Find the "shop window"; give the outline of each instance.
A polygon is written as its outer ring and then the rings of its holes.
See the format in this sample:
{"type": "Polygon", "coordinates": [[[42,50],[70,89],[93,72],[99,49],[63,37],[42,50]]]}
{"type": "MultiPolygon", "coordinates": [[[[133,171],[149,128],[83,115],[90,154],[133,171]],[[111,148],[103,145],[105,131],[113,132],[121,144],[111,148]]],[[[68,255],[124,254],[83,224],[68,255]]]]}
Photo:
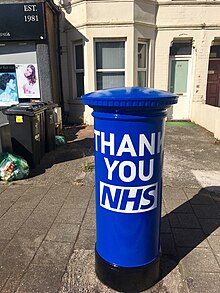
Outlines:
{"type": "Polygon", "coordinates": [[[96,86],[97,90],[102,89],[120,87],[125,87],[125,41],[106,41],[104,42],[96,42],[96,86]]]}
{"type": "Polygon", "coordinates": [[[78,44],[74,45],[75,68],[75,72],[76,86],[77,97],[81,97],[84,93],[84,62],[83,49],[83,45],[81,44],[78,44]]]}
{"type": "Polygon", "coordinates": [[[145,42],[139,42],[138,45],[138,61],[137,78],[137,84],[139,87],[143,87],[147,86],[147,82],[148,76],[147,77],[148,69],[148,63],[147,65],[148,57],[147,59],[148,53],[148,44],[145,42]]]}

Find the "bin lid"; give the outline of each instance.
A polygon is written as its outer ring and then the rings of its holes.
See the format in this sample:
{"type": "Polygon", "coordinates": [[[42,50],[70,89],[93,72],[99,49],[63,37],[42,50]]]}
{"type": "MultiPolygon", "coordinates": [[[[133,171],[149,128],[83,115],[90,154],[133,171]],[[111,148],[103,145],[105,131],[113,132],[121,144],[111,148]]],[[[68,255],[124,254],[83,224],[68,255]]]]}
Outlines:
{"type": "Polygon", "coordinates": [[[177,103],[178,96],[172,93],[166,91],[153,89],[153,88],[129,87],[125,87],[121,88],[116,88],[103,90],[99,90],[91,93],[86,94],[82,96],[83,103],[88,105],[92,107],[127,107],[132,108],[147,107],[166,108],[172,105],[177,103]]]}
{"type": "Polygon", "coordinates": [[[37,114],[41,113],[47,108],[42,104],[44,103],[21,103],[16,105],[15,105],[8,108],[3,111],[5,114],[10,115],[18,115],[33,116],[37,114]]]}

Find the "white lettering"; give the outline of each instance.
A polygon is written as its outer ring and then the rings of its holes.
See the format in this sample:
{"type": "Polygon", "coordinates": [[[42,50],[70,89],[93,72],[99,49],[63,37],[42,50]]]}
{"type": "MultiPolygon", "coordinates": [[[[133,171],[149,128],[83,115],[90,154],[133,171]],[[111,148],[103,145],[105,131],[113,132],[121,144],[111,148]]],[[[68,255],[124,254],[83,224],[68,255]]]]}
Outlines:
{"type": "Polygon", "coordinates": [[[145,147],[146,147],[148,151],[149,151],[151,155],[154,155],[155,153],[155,133],[151,133],[151,144],[148,140],[144,134],[140,134],[139,139],[139,156],[144,156],[145,154],[145,147]]]}
{"type": "Polygon", "coordinates": [[[24,11],[27,12],[33,11],[37,11],[37,5],[24,5],[23,8],[24,6],[24,11]]]}
{"type": "Polygon", "coordinates": [[[94,129],[95,143],[95,150],[98,151],[98,136],[100,136],[100,131],[94,129]]]}
{"type": "Polygon", "coordinates": [[[131,182],[135,179],[136,175],[136,167],[134,163],[130,161],[124,161],[120,163],[119,168],[119,175],[120,179],[124,182],[131,182]],[[130,168],[130,172],[128,173],[131,173],[127,176],[125,176],[125,168],[130,168]]]}
{"type": "Polygon", "coordinates": [[[130,153],[132,157],[136,157],[137,155],[136,153],[130,137],[128,134],[125,134],[123,137],[123,138],[120,145],[117,153],[116,156],[122,156],[122,154],[126,152],[126,153],[130,153]]]}
{"type": "Polygon", "coordinates": [[[161,151],[161,154],[163,150],[164,138],[164,131],[161,135],[161,132],[158,132],[158,138],[157,149],[157,153],[158,155],[161,151]]]}
{"type": "Polygon", "coordinates": [[[112,174],[115,169],[119,163],[120,162],[115,160],[111,166],[110,165],[108,158],[104,158],[105,163],[108,171],[108,179],[111,180],[112,180],[112,174]]]}
{"type": "Polygon", "coordinates": [[[119,142],[116,134],[112,133],[108,133],[108,139],[106,133],[95,129],[94,131],[95,145],[95,151],[102,151],[100,152],[106,155],[108,146],[109,155],[115,156],[119,157],[126,153],[130,154],[132,158],[133,157],[142,156],[142,157],[146,155],[146,152],[149,152],[150,155],[158,154],[163,151],[164,136],[164,132],[152,133],[149,140],[145,134],[139,134],[139,138],[137,138],[137,141],[132,140],[132,138],[129,134],[125,134],[119,142]],[[119,146],[116,150],[116,141],[119,146]],[[157,142],[156,139],[156,134],[157,136],[157,142]]]}
{"type": "Polygon", "coordinates": [[[100,205],[104,208],[115,212],[126,213],[137,213],[149,211],[157,208],[158,202],[158,183],[153,184],[145,186],[134,187],[114,186],[100,181],[100,205]]]}
{"type": "Polygon", "coordinates": [[[151,179],[153,175],[154,165],[154,159],[150,159],[149,166],[149,173],[146,177],[144,174],[144,164],[145,164],[147,163],[143,160],[139,161],[139,178],[143,181],[147,181],[151,179]]]}
{"type": "Polygon", "coordinates": [[[113,155],[113,157],[115,153],[114,150],[114,145],[115,141],[114,138],[115,138],[113,133],[110,133],[110,140],[108,141],[105,140],[105,133],[103,132],[101,132],[101,153],[105,154],[105,147],[109,147],[110,149],[110,155],[113,155]]]}

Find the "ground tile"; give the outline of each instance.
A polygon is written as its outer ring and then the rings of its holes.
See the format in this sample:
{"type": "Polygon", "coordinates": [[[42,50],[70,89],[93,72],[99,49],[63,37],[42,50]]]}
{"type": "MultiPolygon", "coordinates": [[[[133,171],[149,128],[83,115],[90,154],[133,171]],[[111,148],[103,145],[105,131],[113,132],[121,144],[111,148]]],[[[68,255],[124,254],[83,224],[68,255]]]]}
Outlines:
{"type": "Polygon", "coordinates": [[[182,202],[186,202],[188,199],[184,191],[182,190],[184,189],[173,187],[175,188],[171,187],[164,187],[163,190],[163,198],[166,200],[170,199],[172,201],[177,201],[175,200],[179,201],[181,200],[182,202]]]}
{"type": "Polygon", "coordinates": [[[33,249],[25,249],[21,246],[15,246],[10,244],[9,243],[0,256],[0,261],[1,267],[12,272],[14,271],[18,271],[23,269],[29,264],[33,257],[35,253],[35,250],[33,249]]]}
{"type": "Polygon", "coordinates": [[[13,206],[1,217],[0,222],[1,227],[5,227],[9,226],[13,223],[20,223],[22,224],[29,216],[32,212],[32,209],[21,208],[17,208],[14,206],[13,206]]]}
{"type": "Polygon", "coordinates": [[[208,273],[198,272],[194,272],[188,275],[186,279],[186,280],[189,290],[190,293],[219,293],[220,283],[220,274],[218,273],[208,273]]]}
{"type": "Polygon", "coordinates": [[[6,283],[9,278],[11,274],[11,272],[6,270],[4,270],[0,268],[0,291],[6,283]]]}
{"type": "Polygon", "coordinates": [[[74,244],[57,242],[48,241],[44,241],[41,245],[38,251],[33,260],[33,264],[47,266],[54,266],[58,267],[65,268],[67,262],[72,250],[74,244]]]}
{"type": "Polygon", "coordinates": [[[188,247],[193,248],[199,245],[204,241],[206,237],[202,230],[203,229],[190,229],[178,228],[174,228],[172,229],[176,245],[179,247],[188,247]]]}
{"type": "Polygon", "coordinates": [[[175,213],[170,213],[169,216],[170,223],[171,227],[176,228],[185,228],[196,229],[200,228],[200,225],[195,215],[193,214],[175,213]]]}
{"type": "Polygon", "coordinates": [[[167,214],[166,216],[163,216],[161,220],[161,233],[171,233],[171,229],[169,221],[167,214]]]}
{"type": "Polygon", "coordinates": [[[96,217],[94,213],[89,213],[87,212],[84,218],[82,225],[82,229],[96,229],[96,217]]]}
{"type": "Polygon", "coordinates": [[[66,242],[75,242],[79,229],[79,224],[70,224],[57,223],[53,224],[48,233],[46,239],[47,241],[66,242]]]}
{"type": "Polygon", "coordinates": [[[220,236],[220,219],[199,219],[200,224],[205,234],[209,235],[212,234],[212,235],[216,235],[220,236]]]}
{"type": "Polygon", "coordinates": [[[31,265],[28,269],[25,275],[22,279],[20,284],[17,290],[16,289],[16,293],[54,293],[58,291],[61,285],[61,282],[62,276],[64,272],[63,270],[54,266],[45,267],[43,266],[31,265]]]}
{"type": "Polygon", "coordinates": [[[27,229],[32,229],[37,228],[41,230],[48,229],[52,224],[60,210],[60,205],[53,205],[49,206],[45,206],[44,209],[40,208],[40,209],[37,208],[31,215],[27,220],[22,226],[22,228],[27,229]]]}
{"type": "Polygon", "coordinates": [[[96,236],[96,231],[92,229],[83,229],[81,230],[76,243],[74,247],[76,249],[89,249],[94,250],[95,246],[96,236]]]}
{"type": "Polygon", "coordinates": [[[194,211],[197,217],[201,219],[220,219],[220,210],[217,206],[213,205],[192,205],[194,211]]]}
{"type": "Polygon", "coordinates": [[[203,188],[199,190],[196,188],[197,189],[191,188],[184,188],[184,190],[187,196],[190,201],[190,204],[197,205],[214,205],[215,203],[211,196],[209,191],[208,190],[203,188]]]}
{"type": "Polygon", "coordinates": [[[38,247],[39,247],[46,235],[47,231],[47,230],[30,229],[26,229],[22,228],[18,230],[18,231],[10,242],[10,245],[21,247],[25,250],[31,250],[36,251],[38,247]]]}
{"type": "Polygon", "coordinates": [[[4,250],[6,246],[9,242],[9,240],[0,240],[0,253],[4,250]]]}
{"type": "Polygon", "coordinates": [[[176,256],[176,250],[175,243],[173,237],[174,236],[170,233],[161,233],[161,246],[162,254],[174,256],[176,256]]]}
{"type": "Polygon", "coordinates": [[[88,196],[85,198],[74,196],[68,196],[64,203],[63,207],[66,208],[70,208],[75,209],[79,208],[80,209],[86,209],[88,205],[89,200],[89,196],[88,196]]]}
{"type": "Polygon", "coordinates": [[[165,205],[167,213],[183,213],[192,214],[193,212],[192,208],[188,201],[186,201],[181,199],[177,200],[179,199],[174,200],[170,199],[165,199],[165,205]]]}
{"type": "Polygon", "coordinates": [[[74,208],[74,209],[63,207],[62,207],[55,221],[56,223],[71,224],[80,224],[83,218],[85,213],[85,209],[78,209],[74,208]]]}
{"type": "Polygon", "coordinates": [[[35,208],[44,196],[47,191],[48,188],[44,186],[42,187],[32,187],[28,190],[30,191],[26,193],[19,198],[15,204],[16,207],[22,207],[31,208],[35,208]]]}
{"type": "Polygon", "coordinates": [[[186,250],[188,252],[187,255],[183,248],[179,248],[178,251],[179,255],[186,255],[182,258],[181,263],[182,264],[186,277],[187,275],[188,277],[191,272],[212,272],[212,273],[216,272],[220,273],[220,269],[211,249],[209,248],[195,248],[189,252],[186,250]]]}
{"type": "Polygon", "coordinates": [[[16,232],[19,228],[19,226],[17,227],[16,228],[14,227],[12,228],[15,228],[12,232],[12,230],[4,229],[0,229],[0,239],[3,240],[8,240],[8,241],[12,239],[16,232]]]}
{"type": "Polygon", "coordinates": [[[87,208],[88,213],[96,213],[96,203],[94,198],[91,198],[89,202],[88,209],[87,208]]]}
{"type": "MultiPolygon", "coordinates": [[[[3,287],[1,291],[1,293],[15,293],[19,285],[21,280],[24,273],[24,272],[23,268],[22,270],[16,271],[12,273],[11,273],[3,287]]],[[[27,293],[29,293],[28,291],[27,293]]]]}
{"type": "Polygon", "coordinates": [[[212,235],[207,238],[209,239],[207,239],[217,259],[220,265],[220,236],[212,236],[212,235]]]}
{"type": "Polygon", "coordinates": [[[82,196],[84,200],[86,197],[90,197],[91,193],[92,195],[93,190],[94,189],[90,187],[92,186],[84,186],[86,185],[79,186],[75,185],[77,186],[72,187],[70,192],[68,196],[68,198],[74,197],[78,197],[82,199],[82,196]]]}

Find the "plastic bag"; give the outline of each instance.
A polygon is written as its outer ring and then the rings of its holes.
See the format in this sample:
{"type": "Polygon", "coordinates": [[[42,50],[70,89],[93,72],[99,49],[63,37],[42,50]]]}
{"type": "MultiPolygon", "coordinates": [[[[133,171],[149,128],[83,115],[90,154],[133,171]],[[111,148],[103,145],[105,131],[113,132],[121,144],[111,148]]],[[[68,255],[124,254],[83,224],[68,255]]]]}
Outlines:
{"type": "Polygon", "coordinates": [[[0,164],[0,179],[4,181],[9,181],[21,179],[26,178],[29,174],[29,167],[27,161],[22,158],[18,156],[10,154],[11,153],[3,153],[0,159],[1,163],[0,164]]]}
{"type": "Polygon", "coordinates": [[[65,143],[65,137],[64,136],[60,136],[56,135],[55,137],[55,141],[57,146],[62,145],[66,144],[65,143]]]}

